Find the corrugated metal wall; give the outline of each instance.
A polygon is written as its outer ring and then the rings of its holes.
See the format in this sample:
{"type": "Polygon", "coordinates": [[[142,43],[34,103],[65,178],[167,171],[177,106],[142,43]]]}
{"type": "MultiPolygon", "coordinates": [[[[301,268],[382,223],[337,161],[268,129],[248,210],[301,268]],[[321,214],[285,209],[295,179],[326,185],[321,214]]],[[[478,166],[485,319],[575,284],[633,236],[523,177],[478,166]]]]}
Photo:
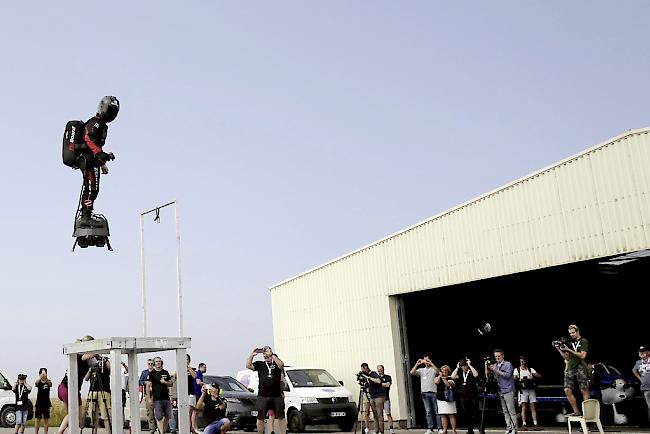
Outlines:
{"type": "Polygon", "coordinates": [[[384,363],[387,373],[394,374],[395,387],[391,392],[395,419],[404,419],[403,385],[405,380],[400,372],[399,341],[394,331],[398,329],[388,296],[444,286],[650,248],[650,128],[631,131],[407,229],[279,284],[271,288],[275,345],[285,362],[295,365],[323,366],[350,386],[355,385],[354,376],[363,360],[373,365],[384,363]]]}

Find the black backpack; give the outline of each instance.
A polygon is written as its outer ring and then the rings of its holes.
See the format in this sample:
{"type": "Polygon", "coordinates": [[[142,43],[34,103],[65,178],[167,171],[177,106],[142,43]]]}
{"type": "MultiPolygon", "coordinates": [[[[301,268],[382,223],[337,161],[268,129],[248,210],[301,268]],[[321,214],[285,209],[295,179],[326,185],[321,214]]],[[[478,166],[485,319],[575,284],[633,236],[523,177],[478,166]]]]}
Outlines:
{"type": "Polygon", "coordinates": [[[78,120],[72,120],[67,122],[63,136],[62,151],[62,156],[63,164],[72,168],[77,168],[76,164],[79,154],[79,150],[85,148],[86,146],[84,138],[85,134],[85,123],[78,120]]]}

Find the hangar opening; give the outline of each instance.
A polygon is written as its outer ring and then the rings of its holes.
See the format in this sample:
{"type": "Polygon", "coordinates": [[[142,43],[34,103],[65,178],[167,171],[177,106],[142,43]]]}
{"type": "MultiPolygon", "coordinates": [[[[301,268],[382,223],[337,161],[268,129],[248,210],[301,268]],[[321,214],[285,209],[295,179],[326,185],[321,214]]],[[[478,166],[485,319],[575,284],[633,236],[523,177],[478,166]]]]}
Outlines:
{"type": "MultiPolygon", "coordinates": [[[[403,316],[401,328],[407,354],[405,372],[424,354],[428,354],[438,367],[447,364],[453,369],[460,358],[469,357],[481,376],[484,374],[483,358],[495,348],[504,349],[507,360],[517,367],[519,355],[526,355],[530,366],[543,374],[541,385],[563,385],[563,360],[552,345],[552,341],[561,337],[568,337],[567,328],[568,324],[578,324],[582,337],[589,340],[588,362],[601,362],[617,367],[625,377],[632,377],[631,369],[638,358],[637,349],[640,345],[647,345],[646,317],[638,307],[647,290],[650,265],[650,251],[645,250],[622,256],[587,261],[411,293],[402,295],[403,316]],[[479,329],[486,323],[490,324],[492,331],[480,333],[479,329]]],[[[411,378],[411,402],[415,425],[424,426],[425,416],[417,378],[411,378]]],[[[561,393],[561,386],[554,391],[561,393]]]]}

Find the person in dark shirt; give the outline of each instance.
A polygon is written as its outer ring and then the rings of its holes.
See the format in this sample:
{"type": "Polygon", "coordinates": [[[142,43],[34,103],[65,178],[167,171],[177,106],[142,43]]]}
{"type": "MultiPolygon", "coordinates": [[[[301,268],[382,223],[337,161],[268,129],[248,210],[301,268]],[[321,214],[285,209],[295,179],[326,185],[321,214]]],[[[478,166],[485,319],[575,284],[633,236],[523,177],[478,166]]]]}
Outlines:
{"type": "Polygon", "coordinates": [[[384,365],[377,365],[377,372],[380,376],[381,384],[384,389],[385,397],[384,408],[384,412],[386,415],[389,426],[390,434],[395,434],[393,426],[393,421],[391,413],[390,390],[392,383],[392,377],[384,372],[384,365]]]}
{"type": "Polygon", "coordinates": [[[197,374],[197,370],[192,367],[190,363],[191,361],[191,356],[188,354],[186,354],[187,366],[188,401],[189,413],[190,433],[195,434],[197,426],[195,424],[195,414],[197,413],[196,408],[197,397],[195,393],[195,389],[197,374]]]}
{"type": "Polygon", "coordinates": [[[458,363],[451,376],[459,387],[461,409],[466,419],[468,434],[474,434],[473,429],[477,422],[478,406],[478,395],[480,380],[478,371],[473,367],[469,358],[463,358],[458,363]]]}
{"type": "Polygon", "coordinates": [[[13,388],[16,403],[15,410],[15,433],[23,433],[27,422],[28,414],[28,403],[29,398],[28,396],[31,391],[31,387],[26,382],[27,375],[23,374],[19,374],[16,382],[13,388]]]}
{"type": "Polygon", "coordinates": [[[371,371],[367,363],[361,363],[361,372],[366,380],[367,387],[366,390],[369,397],[369,402],[368,407],[365,407],[365,416],[366,428],[369,429],[369,409],[372,408],[375,421],[376,421],[376,432],[379,434],[383,434],[384,430],[384,422],[383,418],[384,408],[384,404],[386,397],[380,376],[377,372],[371,371]]]}
{"type": "Polygon", "coordinates": [[[150,372],[146,381],[147,385],[147,392],[153,402],[154,416],[155,417],[159,433],[165,433],[164,427],[165,423],[171,421],[173,416],[172,411],[172,406],[169,392],[169,388],[173,386],[173,377],[166,370],[162,368],[163,362],[159,356],[154,359],[154,369],[150,372]]]}
{"type": "Polygon", "coordinates": [[[83,177],[83,185],[81,197],[81,217],[79,221],[79,227],[98,227],[104,224],[100,220],[91,218],[94,204],[99,192],[100,176],[100,169],[102,174],[108,174],[107,162],[115,158],[114,153],[103,151],[108,131],[108,124],[116,118],[120,107],[118,99],[113,96],[105,96],[100,101],[96,115],[89,119],[86,123],[86,129],[84,137],[84,145],[81,150],[77,162],[83,177]]]}
{"type": "Polygon", "coordinates": [[[229,419],[225,417],[226,413],[227,403],[220,396],[220,389],[218,384],[209,385],[205,384],[201,390],[201,395],[197,401],[196,408],[199,411],[203,410],[203,417],[207,424],[203,432],[205,434],[225,434],[230,428],[231,423],[229,419]]]}
{"type": "Polygon", "coordinates": [[[95,433],[99,426],[100,417],[104,422],[105,433],[110,434],[111,395],[110,382],[110,362],[108,358],[97,354],[86,353],[81,358],[87,362],[89,368],[84,378],[84,380],[89,382],[89,393],[87,402],[88,414],[92,422],[94,429],[95,433]]]}
{"type": "Polygon", "coordinates": [[[37,388],[37,395],[34,414],[35,422],[35,433],[38,434],[42,422],[43,427],[46,434],[48,433],[51,403],[50,397],[50,393],[52,386],[52,381],[47,377],[47,368],[40,368],[38,377],[35,383],[35,387],[37,388]]]}
{"type": "Polygon", "coordinates": [[[284,401],[282,395],[282,372],[284,368],[284,364],[272,350],[269,346],[262,348],[257,348],[252,351],[247,360],[246,368],[257,371],[259,383],[257,405],[257,424],[258,434],[264,434],[264,420],[266,415],[269,410],[273,410],[275,416],[279,421],[281,434],[286,434],[287,425],[285,417],[285,410],[284,401]],[[264,360],[253,362],[253,358],[259,353],[263,354],[264,360]]]}

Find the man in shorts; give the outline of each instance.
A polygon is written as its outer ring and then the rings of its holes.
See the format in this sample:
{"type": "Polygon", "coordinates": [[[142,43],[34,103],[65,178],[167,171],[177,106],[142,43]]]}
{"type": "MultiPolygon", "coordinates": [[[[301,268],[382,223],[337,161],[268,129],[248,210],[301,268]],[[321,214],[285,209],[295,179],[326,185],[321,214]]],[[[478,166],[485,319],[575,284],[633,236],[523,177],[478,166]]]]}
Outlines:
{"type": "Polygon", "coordinates": [[[35,423],[35,434],[39,433],[41,422],[44,429],[45,434],[48,433],[50,414],[50,410],[52,406],[50,398],[50,393],[52,386],[52,381],[47,377],[47,368],[40,368],[38,377],[35,383],[35,387],[37,388],[37,394],[34,413],[35,423]]]}
{"type": "Polygon", "coordinates": [[[585,360],[590,347],[587,339],[581,337],[578,325],[572,324],[568,326],[568,331],[572,341],[555,347],[565,360],[564,385],[564,391],[574,412],[568,416],[577,416],[582,414],[578,407],[576,399],[573,393],[573,388],[579,387],[584,401],[590,398],[589,389],[589,373],[585,360]]]}
{"type": "Polygon", "coordinates": [[[395,434],[393,426],[393,421],[391,413],[391,405],[389,392],[392,384],[392,377],[385,373],[385,369],[383,365],[377,365],[377,372],[379,375],[381,380],[381,384],[384,389],[385,396],[384,407],[384,414],[386,414],[387,419],[389,426],[390,434],[395,434]]]}
{"type": "Polygon", "coordinates": [[[270,346],[266,346],[262,348],[256,348],[252,351],[247,360],[246,368],[257,371],[258,375],[259,383],[257,405],[257,426],[258,434],[263,434],[265,427],[264,422],[267,412],[273,410],[275,418],[279,419],[279,425],[281,434],[286,434],[287,424],[285,416],[285,410],[284,401],[282,397],[282,373],[284,366],[283,362],[272,350],[270,346]],[[261,353],[264,359],[253,362],[253,358],[261,353]]]}
{"type": "Polygon", "coordinates": [[[159,433],[161,434],[165,432],[165,422],[169,423],[173,418],[171,401],[169,388],[173,386],[174,379],[169,372],[163,369],[163,360],[159,357],[154,357],[154,369],[150,372],[146,381],[147,391],[153,404],[154,415],[159,433]]]}
{"type": "Polygon", "coordinates": [[[530,406],[532,416],[533,424],[532,430],[542,430],[538,425],[536,406],[537,399],[536,396],[536,386],[535,379],[541,378],[541,375],[534,369],[528,366],[526,358],[522,355],[520,358],[520,366],[513,371],[513,376],[517,385],[518,393],[518,401],[521,408],[522,426],[521,431],[528,431],[526,419],[527,408],[530,406]]]}

